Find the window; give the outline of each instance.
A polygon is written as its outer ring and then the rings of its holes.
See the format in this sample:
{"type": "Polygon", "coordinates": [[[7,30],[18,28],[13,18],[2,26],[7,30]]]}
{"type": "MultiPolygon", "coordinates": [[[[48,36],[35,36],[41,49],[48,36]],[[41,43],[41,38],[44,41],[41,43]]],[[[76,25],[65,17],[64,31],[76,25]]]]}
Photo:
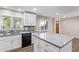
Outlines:
{"type": "Polygon", "coordinates": [[[17,17],[13,17],[13,28],[20,28],[22,24],[21,18],[17,17]]]}
{"type": "Polygon", "coordinates": [[[3,29],[9,29],[10,27],[10,17],[8,16],[0,16],[0,30],[3,29]]]}
{"type": "Polygon", "coordinates": [[[0,16],[0,30],[1,30],[5,29],[3,30],[7,29],[16,28],[20,28],[22,24],[22,18],[18,17],[5,16],[0,16]]]}
{"type": "Polygon", "coordinates": [[[10,27],[10,21],[11,21],[9,16],[3,16],[3,29],[9,29],[10,27]]]}

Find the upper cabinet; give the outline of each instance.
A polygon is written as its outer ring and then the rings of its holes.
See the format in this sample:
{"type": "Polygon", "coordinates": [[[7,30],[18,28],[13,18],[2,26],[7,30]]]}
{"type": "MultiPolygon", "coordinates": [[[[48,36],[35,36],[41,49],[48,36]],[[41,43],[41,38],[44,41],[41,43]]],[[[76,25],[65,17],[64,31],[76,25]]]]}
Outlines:
{"type": "Polygon", "coordinates": [[[24,26],[36,26],[36,15],[31,13],[24,13],[24,26]]]}

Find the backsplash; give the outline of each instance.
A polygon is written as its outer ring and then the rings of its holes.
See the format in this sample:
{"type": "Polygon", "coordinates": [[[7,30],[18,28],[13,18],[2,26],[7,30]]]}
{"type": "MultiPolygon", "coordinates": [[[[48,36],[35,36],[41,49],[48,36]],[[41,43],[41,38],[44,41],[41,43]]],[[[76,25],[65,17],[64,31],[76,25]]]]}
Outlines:
{"type": "Polygon", "coordinates": [[[35,26],[24,26],[24,30],[29,31],[35,31],[35,26]]]}

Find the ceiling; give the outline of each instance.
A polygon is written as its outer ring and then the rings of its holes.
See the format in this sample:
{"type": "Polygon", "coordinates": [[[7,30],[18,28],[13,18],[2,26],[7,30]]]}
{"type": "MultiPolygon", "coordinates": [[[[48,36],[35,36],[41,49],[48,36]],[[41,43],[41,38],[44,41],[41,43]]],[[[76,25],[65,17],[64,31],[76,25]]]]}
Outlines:
{"type": "Polygon", "coordinates": [[[58,16],[64,16],[66,14],[76,10],[79,10],[79,6],[8,6],[7,8],[16,10],[25,11],[29,11],[41,14],[41,15],[53,17],[58,16]],[[38,10],[34,10],[34,8],[36,9],[38,10]]]}

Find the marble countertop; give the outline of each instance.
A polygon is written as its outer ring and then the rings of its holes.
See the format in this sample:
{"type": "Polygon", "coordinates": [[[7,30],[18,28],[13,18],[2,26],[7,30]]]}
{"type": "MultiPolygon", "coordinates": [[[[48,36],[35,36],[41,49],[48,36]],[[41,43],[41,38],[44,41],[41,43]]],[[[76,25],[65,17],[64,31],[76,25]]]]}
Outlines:
{"type": "Polygon", "coordinates": [[[65,45],[71,41],[73,40],[71,39],[75,38],[70,36],[60,34],[52,33],[37,33],[33,34],[33,35],[38,38],[48,42],[54,45],[55,45],[60,48],[64,47],[64,45],[65,45]]]}

